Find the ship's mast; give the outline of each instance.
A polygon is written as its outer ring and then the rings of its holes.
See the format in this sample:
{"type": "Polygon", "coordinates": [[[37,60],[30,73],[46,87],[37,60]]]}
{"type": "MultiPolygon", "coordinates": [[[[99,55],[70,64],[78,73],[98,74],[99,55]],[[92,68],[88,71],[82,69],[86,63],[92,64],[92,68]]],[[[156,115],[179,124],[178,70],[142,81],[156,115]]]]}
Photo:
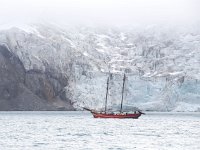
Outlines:
{"type": "MultiPolygon", "coordinates": [[[[106,94],[105,107],[105,114],[107,111],[107,99],[108,95],[109,83],[109,78],[108,76],[107,83],[107,87],[106,94]]],[[[110,77],[110,74],[109,75],[110,77]]]]}
{"type": "Polygon", "coordinates": [[[120,113],[122,113],[123,100],[124,96],[123,98],[124,94],[124,89],[125,81],[126,77],[124,72],[123,84],[122,91],[122,98],[121,102],[120,113]]]}

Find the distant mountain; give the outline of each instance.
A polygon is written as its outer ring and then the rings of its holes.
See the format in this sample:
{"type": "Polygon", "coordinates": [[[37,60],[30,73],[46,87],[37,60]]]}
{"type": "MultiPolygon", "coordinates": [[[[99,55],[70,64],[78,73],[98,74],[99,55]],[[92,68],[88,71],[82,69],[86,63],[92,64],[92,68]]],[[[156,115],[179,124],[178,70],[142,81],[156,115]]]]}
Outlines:
{"type": "Polygon", "coordinates": [[[200,31],[195,28],[183,28],[154,26],[146,27],[129,27],[125,28],[107,27],[75,26],[61,26],[49,24],[33,24],[31,25],[17,25],[13,27],[4,26],[0,28],[0,94],[0,110],[69,110],[78,109],[82,106],[97,108],[101,108],[104,104],[106,89],[106,82],[109,72],[113,73],[109,89],[109,107],[119,105],[121,97],[122,79],[124,71],[127,75],[124,104],[127,106],[138,106],[140,109],[158,111],[200,111],[200,31]]]}

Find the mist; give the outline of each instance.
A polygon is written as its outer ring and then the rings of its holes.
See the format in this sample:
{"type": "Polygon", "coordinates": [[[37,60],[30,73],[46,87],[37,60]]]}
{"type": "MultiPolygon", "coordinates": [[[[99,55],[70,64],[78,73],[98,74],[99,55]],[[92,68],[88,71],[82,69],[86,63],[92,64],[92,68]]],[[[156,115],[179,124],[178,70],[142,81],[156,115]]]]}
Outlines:
{"type": "Polygon", "coordinates": [[[59,24],[72,24],[109,25],[113,26],[138,25],[161,24],[181,25],[194,24],[199,23],[200,13],[199,11],[200,3],[198,0],[83,0],[85,1],[77,0],[17,0],[19,1],[12,0],[8,0],[4,1],[0,0],[0,24],[8,24],[38,22],[51,22],[59,24]]]}

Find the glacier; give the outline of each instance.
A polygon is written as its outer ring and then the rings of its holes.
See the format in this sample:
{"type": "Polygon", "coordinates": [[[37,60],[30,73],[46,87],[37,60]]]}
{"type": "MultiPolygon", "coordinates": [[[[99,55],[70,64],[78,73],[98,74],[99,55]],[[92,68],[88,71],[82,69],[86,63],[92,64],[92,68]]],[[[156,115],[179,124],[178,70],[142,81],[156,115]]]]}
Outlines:
{"type": "Polygon", "coordinates": [[[108,104],[109,108],[120,105],[121,96],[123,73],[126,73],[127,78],[125,86],[125,93],[124,106],[138,107],[143,110],[152,111],[200,111],[200,30],[195,26],[185,26],[180,27],[155,25],[143,27],[136,26],[130,27],[114,27],[58,25],[54,24],[41,24],[31,24],[0,27],[0,45],[6,46],[10,52],[20,59],[27,74],[25,85],[29,90],[42,99],[47,100],[54,105],[61,108],[71,104],[76,109],[81,109],[82,106],[98,109],[102,108],[104,105],[106,89],[106,81],[110,72],[112,76],[109,89],[108,104]],[[41,80],[46,82],[41,87],[41,80]]]}

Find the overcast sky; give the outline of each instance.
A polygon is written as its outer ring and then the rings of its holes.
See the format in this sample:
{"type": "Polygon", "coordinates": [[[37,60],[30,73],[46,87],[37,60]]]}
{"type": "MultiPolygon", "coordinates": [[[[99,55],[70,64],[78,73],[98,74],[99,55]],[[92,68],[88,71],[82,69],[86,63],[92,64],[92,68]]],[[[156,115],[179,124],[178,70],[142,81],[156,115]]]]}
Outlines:
{"type": "Polygon", "coordinates": [[[0,24],[10,23],[15,22],[26,22],[47,21],[61,23],[74,23],[76,24],[81,23],[85,24],[89,23],[100,24],[120,25],[141,24],[173,23],[177,24],[186,23],[194,23],[200,20],[200,0],[0,0],[0,24]]]}

